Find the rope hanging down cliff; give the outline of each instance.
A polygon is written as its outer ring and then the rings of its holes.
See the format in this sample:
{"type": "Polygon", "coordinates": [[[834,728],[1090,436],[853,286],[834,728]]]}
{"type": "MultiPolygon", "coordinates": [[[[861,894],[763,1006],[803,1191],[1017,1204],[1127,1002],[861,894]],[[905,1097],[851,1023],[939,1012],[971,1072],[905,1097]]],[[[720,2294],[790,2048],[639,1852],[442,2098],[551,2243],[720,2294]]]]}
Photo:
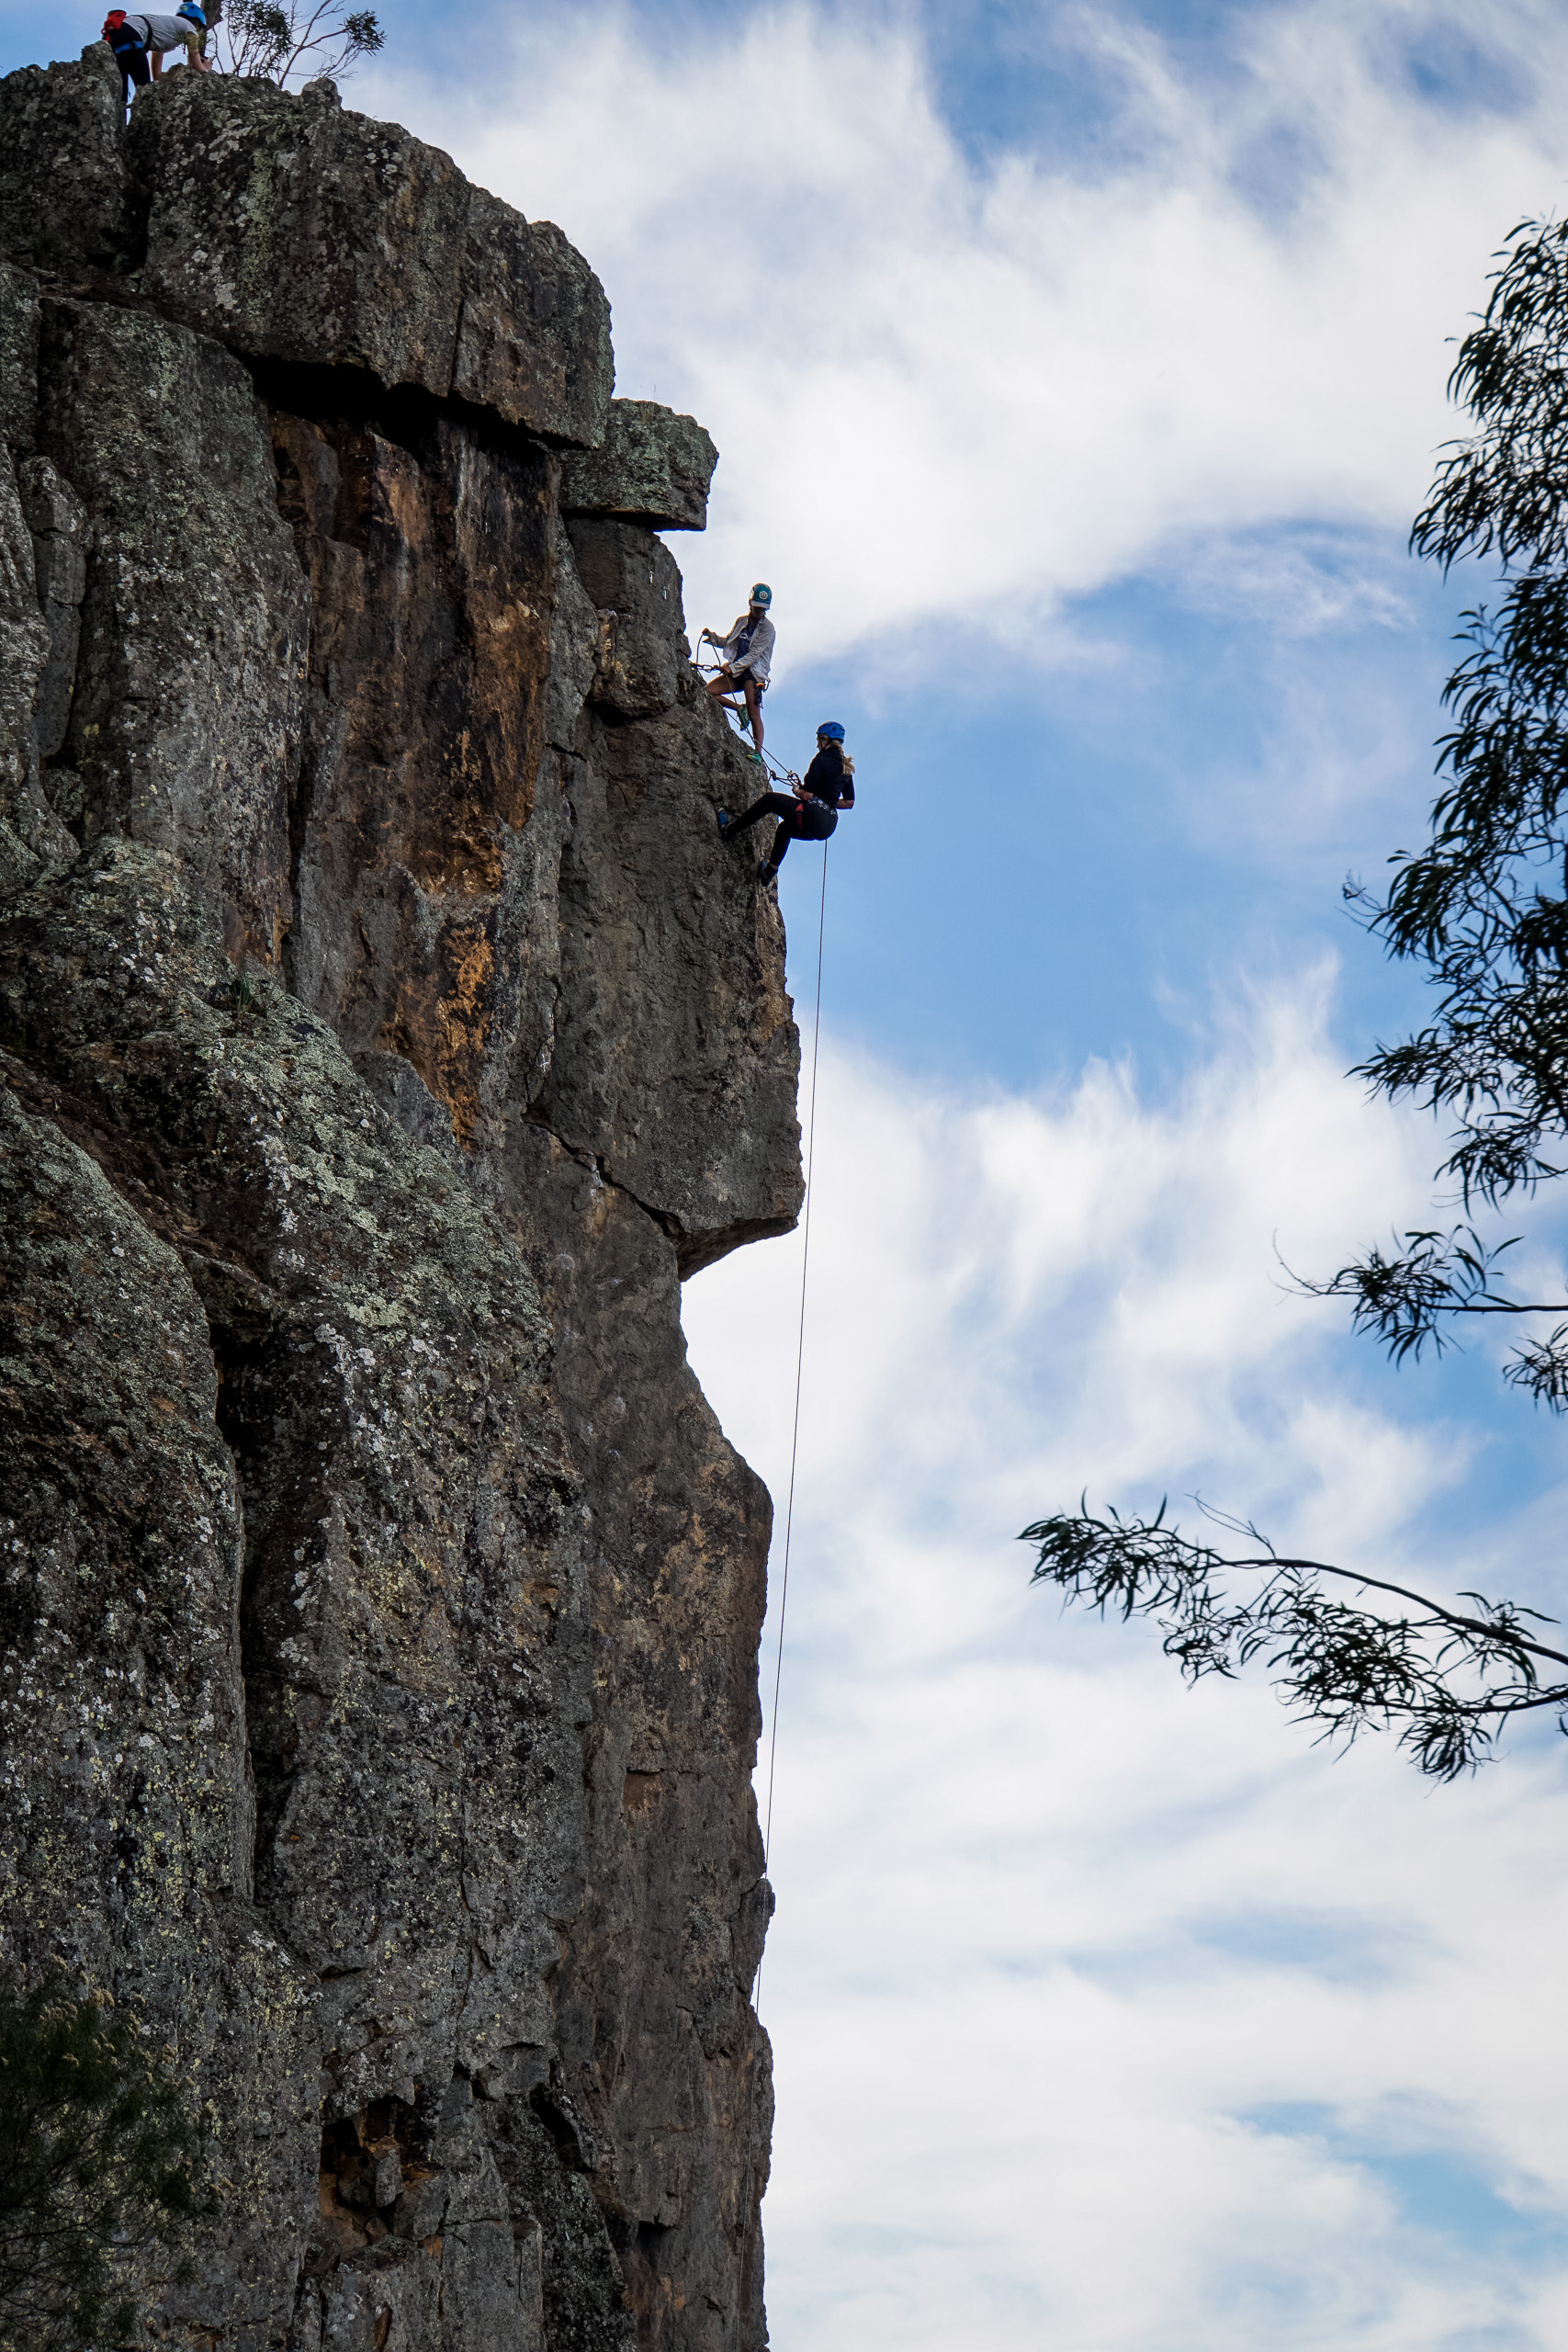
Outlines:
{"type": "MultiPolygon", "coordinates": [[[[825,842],[822,865],[810,1091],[808,1111],[806,1195],[803,1226],[803,1246],[790,1473],[788,1487],[775,1665],[775,1679],[770,1731],[769,1768],[763,1838],[765,1875],[768,1868],[776,1758],[776,1743],[798,1449],[814,1161],[815,1117],[819,1034],[828,850],[825,842]]],[[[760,1955],[753,1992],[760,1988],[761,1963],[760,1955]]]]}
{"type": "Polygon", "coordinates": [[[726,666],[720,659],[699,650],[692,663],[701,683],[730,721],[732,731],[755,760],[779,783],[796,784],[799,779],[763,747],[754,747],[751,719],[746,707],[728,697],[741,689],[731,684],[716,694],[726,675],[726,666]]]}
{"type": "MultiPolygon", "coordinates": [[[[819,912],[808,1117],[796,1366],[790,1464],[776,1647],[763,1835],[763,1876],[767,1876],[772,1849],[772,1820],[776,1763],[776,1747],[798,1449],[814,1170],[815,1124],[825,928],[827,846],[824,842],[819,912]]],[[[741,2200],[742,2215],[750,2214],[754,2171],[751,2154],[755,2100],[756,2054],[753,2044],[748,2075],[744,2180],[741,2200]]],[[[740,2271],[736,2298],[736,2344],[739,2347],[743,2317],[745,2266],[748,2240],[743,2221],[739,2256],[740,2271]]],[[[760,1951],[750,1991],[751,2007],[759,2024],[762,1955],[760,1951]]]]}

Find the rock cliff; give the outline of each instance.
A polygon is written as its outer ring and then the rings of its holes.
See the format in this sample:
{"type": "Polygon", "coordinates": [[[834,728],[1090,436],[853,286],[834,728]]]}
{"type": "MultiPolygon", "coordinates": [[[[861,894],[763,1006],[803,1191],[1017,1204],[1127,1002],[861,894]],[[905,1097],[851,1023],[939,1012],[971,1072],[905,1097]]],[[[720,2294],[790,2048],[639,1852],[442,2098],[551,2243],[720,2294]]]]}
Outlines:
{"type": "Polygon", "coordinates": [[[0,82],[0,1958],[28,1974],[52,1967],[128,2006],[205,2118],[214,2209],[148,2290],[154,2341],[263,2352],[760,2352],[770,2063],[748,1998],[770,1909],[750,1789],[770,1507],[685,1365],[680,1279],[798,1214],[797,1040],[776,910],[716,840],[714,806],[746,791],[737,748],[694,680],[667,528],[701,528],[715,451],[693,420],[614,398],[608,306],[593,273],[552,225],[525,220],[407,133],[342,109],[334,91],[176,74],[139,96],[128,130],[107,50],[0,82]]]}

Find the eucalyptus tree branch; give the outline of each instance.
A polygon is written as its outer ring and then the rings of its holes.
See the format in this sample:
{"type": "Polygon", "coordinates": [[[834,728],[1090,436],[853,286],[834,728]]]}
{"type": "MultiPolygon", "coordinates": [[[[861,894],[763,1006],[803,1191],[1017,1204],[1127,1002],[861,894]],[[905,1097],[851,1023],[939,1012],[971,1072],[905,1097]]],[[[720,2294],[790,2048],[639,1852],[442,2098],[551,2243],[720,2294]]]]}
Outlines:
{"type": "MultiPolygon", "coordinates": [[[[1453,1343],[1445,1323],[1456,1317],[1517,1317],[1548,1314],[1568,1317],[1568,1300],[1518,1300],[1494,1288],[1494,1269],[1518,1238],[1491,1247],[1469,1226],[1448,1232],[1408,1229],[1402,1238],[1407,1248],[1386,1257],[1375,1244],[1365,1259],[1349,1262],[1325,1282],[1301,1277],[1286,1265],[1293,1287],[1303,1295],[1351,1300],[1353,1328],[1375,1336],[1396,1362],[1418,1358],[1428,1344],[1436,1354],[1453,1343]]],[[[1544,1340],[1521,1343],[1503,1376],[1556,1411],[1568,1407],[1568,1322],[1563,1322],[1544,1340]]]]}
{"type": "Polygon", "coordinates": [[[1180,1533],[1163,1504],[1152,1519],[1061,1513],[1031,1524],[1020,1538],[1037,1548],[1032,1582],[1055,1585],[1067,1600],[1123,1618],[1148,1617],[1160,1626],[1163,1648],[1190,1682],[1213,1674],[1231,1678],[1259,1660],[1300,1720],[1319,1724],[1322,1736],[1349,1743],[1368,1729],[1393,1729],[1422,1771],[1447,1781],[1483,1761],[1504,1724],[1517,1714],[1550,1707],[1568,1720],[1568,1654],[1537,1639],[1527,1623],[1551,1624],[1540,1611],[1466,1591],[1476,1611],[1463,1611],[1400,1584],[1325,1562],[1279,1554],[1252,1525],[1207,1513],[1258,1547],[1235,1558],[1180,1533]],[[1382,1613],[1345,1602],[1325,1589],[1325,1579],[1408,1603],[1415,1613],[1382,1613]]]}
{"type": "MultiPolygon", "coordinates": [[[[1413,1035],[1376,1048],[1354,1073],[1390,1100],[1416,1101],[1455,1122],[1438,1182],[1457,1181],[1467,1213],[1562,1176],[1568,1147],[1568,221],[1523,221],[1509,234],[1483,316],[1463,339],[1449,389],[1470,408],[1473,435],[1446,452],[1411,542],[1442,565],[1491,553],[1503,566],[1497,603],[1462,615],[1461,655],[1443,691],[1450,722],[1437,747],[1439,786],[1425,846],[1395,854],[1384,895],[1348,883],[1350,905],[1393,956],[1421,963],[1437,993],[1433,1016],[1413,1035]]],[[[1059,1513],[1023,1532],[1037,1552],[1033,1577],[1085,1607],[1151,1619],[1188,1679],[1262,1665],[1299,1715],[1345,1742],[1371,1727],[1393,1729],[1424,1772],[1449,1781],[1481,1761],[1513,1716],[1551,1708],[1568,1730],[1568,1655],[1536,1637],[1539,1612],[1466,1593],[1467,1610],[1330,1563],[1278,1555],[1252,1525],[1220,1520],[1245,1542],[1233,1558],[1167,1523],[1164,1505],[1152,1520],[1059,1513]]],[[[1449,1232],[1414,1229],[1300,1291],[1350,1301],[1355,1323],[1401,1361],[1450,1345],[1460,1317],[1559,1317],[1546,1338],[1523,1337],[1504,1376],[1556,1411],[1568,1409],[1568,1301],[1517,1299],[1499,1276],[1510,1241],[1490,1247],[1468,1223],[1449,1232]]]]}

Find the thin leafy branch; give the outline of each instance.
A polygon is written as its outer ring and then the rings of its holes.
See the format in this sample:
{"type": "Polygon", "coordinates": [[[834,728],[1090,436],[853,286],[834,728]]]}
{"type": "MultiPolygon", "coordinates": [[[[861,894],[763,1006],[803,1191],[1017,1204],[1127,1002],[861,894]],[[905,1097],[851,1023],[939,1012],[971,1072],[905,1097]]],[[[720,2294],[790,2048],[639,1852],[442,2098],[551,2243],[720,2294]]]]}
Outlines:
{"type": "Polygon", "coordinates": [[[1057,1514],[1026,1527],[1020,1538],[1037,1549],[1032,1582],[1055,1586],[1066,1600],[1122,1619],[1150,1618],[1159,1625],[1163,1647],[1190,1683],[1215,1675],[1230,1679],[1259,1661],[1298,1718],[1319,1724],[1322,1737],[1348,1745],[1368,1729],[1393,1730],[1424,1774],[1450,1781],[1483,1759],[1506,1720],[1525,1713],[1551,1710],[1568,1723],[1568,1654],[1536,1639],[1529,1626],[1555,1622],[1532,1610],[1469,1591],[1474,1613],[1454,1609],[1396,1583],[1321,1561],[1280,1555],[1251,1524],[1208,1513],[1257,1547],[1232,1558],[1168,1522],[1164,1501],[1153,1518],[1057,1514]],[[1408,1603],[1413,1612],[1382,1613],[1336,1598],[1325,1579],[1408,1603]]]}
{"type": "Polygon", "coordinates": [[[1568,222],[1525,220],[1508,232],[1484,313],[1462,343],[1448,385],[1450,397],[1469,409],[1482,429],[1470,440],[1453,445],[1440,466],[1432,495],[1413,526],[1416,551],[1450,566],[1463,553],[1495,554],[1506,568],[1522,555],[1546,565],[1568,556],[1568,385],[1562,357],[1568,343],[1568,222]]]}
{"type": "Polygon", "coordinates": [[[384,46],[384,32],[374,11],[344,7],[342,0],[318,0],[314,7],[303,0],[225,0],[210,35],[216,63],[231,74],[265,78],[286,87],[293,81],[337,77],[384,46]]]}
{"type": "Polygon", "coordinates": [[[28,1987],[0,1982],[0,2352],[75,2352],[85,2344],[130,2336],[139,2318],[138,2271],[155,2252],[169,2247],[182,2222],[204,2209],[197,2186],[200,2143],[177,2086],[148,2057],[131,2017],[45,1982],[28,1987]]]}
{"type": "Polygon", "coordinates": [[[1437,1017],[1414,1037],[1378,1048],[1357,1070],[1376,1091],[1460,1116],[1452,1150],[1438,1174],[1458,1178],[1466,1202],[1493,1204],[1563,1172],[1556,1149],[1568,1132],[1568,223],[1523,222],[1508,239],[1483,318],[1462,342],[1449,389],[1468,404],[1480,430],[1445,456],[1432,496],[1413,526],[1413,548],[1449,567],[1462,557],[1496,553],[1504,569],[1502,602],[1467,611],[1458,640],[1469,649],[1447,682],[1442,699],[1454,722],[1438,742],[1439,778],[1427,847],[1393,856],[1394,877],[1382,899],[1352,882],[1346,894],[1394,956],[1426,962],[1438,992],[1437,1017]]]}
{"type": "MultiPolygon", "coordinates": [[[[1470,1226],[1448,1231],[1412,1229],[1403,1235],[1405,1250],[1386,1256],[1378,1244],[1324,1281],[1292,1274],[1292,1283],[1301,1295],[1351,1301],[1353,1328],[1384,1344],[1395,1363],[1420,1359],[1427,1346],[1438,1355],[1455,1343],[1448,1320],[1463,1317],[1568,1316],[1568,1300],[1520,1300],[1494,1287],[1494,1272],[1518,1237],[1491,1246],[1470,1226]]],[[[1533,1337],[1515,1346],[1503,1377],[1555,1411],[1568,1407],[1568,1321],[1542,1338],[1533,1337]]]]}
{"type": "MultiPolygon", "coordinates": [[[[1470,409],[1475,431],[1443,454],[1432,493],[1412,528],[1413,548],[1449,568],[1462,558],[1494,557],[1502,568],[1497,601],[1464,612],[1458,641],[1465,649],[1443,691],[1450,722],[1438,742],[1438,788],[1426,847],[1395,853],[1385,895],[1348,882],[1349,903],[1393,957],[1423,963],[1437,995],[1433,1017],[1411,1037],[1378,1046],[1353,1073],[1390,1100],[1412,1100],[1454,1123],[1438,1181],[1457,1182],[1466,1212],[1496,1205],[1563,1175],[1568,1147],[1568,221],[1523,221],[1500,252],[1485,311],[1461,342],[1449,390],[1470,409]]],[[[1224,1521],[1257,1548],[1235,1559],[1179,1534],[1162,1510],[1153,1520],[1060,1513],[1024,1531],[1037,1551],[1035,1577],[1085,1606],[1156,1619],[1168,1650],[1191,1680],[1263,1660],[1297,1712],[1346,1740],[1372,1726],[1393,1729],[1424,1771],[1450,1780],[1489,1754],[1503,1725],[1519,1713],[1553,1709],[1568,1730],[1568,1657],[1529,1636],[1529,1611],[1472,1594],[1472,1616],[1374,1577],[1277,1554],[1250,1524],[1224,1521]],[[1341,1598],[1340,1587],[1410,1605],[1406,1613],[1341,1598]]],[[[1350,1302],[1353,1322],[1403,1363],[1446,1348],[1461,1317],[1549,1316],[1562,1318],[1513,1348],[1504,1377],[1553,1410],[1568,1410],[1568,1301],[1515,1298],[1498,1276],[1513,1240],[1490,1244],[1469,1221],[1450,1230],[1412,1229],[1302,1290],[1350,1302]]]]}

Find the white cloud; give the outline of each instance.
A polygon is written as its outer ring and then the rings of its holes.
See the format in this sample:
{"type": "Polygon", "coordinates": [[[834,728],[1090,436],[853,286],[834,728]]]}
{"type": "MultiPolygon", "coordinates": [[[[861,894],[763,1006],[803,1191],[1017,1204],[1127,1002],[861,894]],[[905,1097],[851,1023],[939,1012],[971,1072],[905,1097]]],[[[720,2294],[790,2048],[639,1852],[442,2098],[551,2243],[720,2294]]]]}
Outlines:
{"type": "MultiPolygon", "coordinates": [[[[1327,973],[1234,1003],[1169,1102],[1143,1100],[1133,1070],[1098,1068],[1053,1097],[935,1096],[863,1057],[824,1045],[801,1453],[774,1823],[775,1924],[761,1988],[781,2086],[775,2174],[766,2210],[773,2342],[792,2352],[1255,2352],[1265,2342],[1311,2352],[1548,2351],[1568,2314],[1568,2266],[1460,2239],[1404,2210],[1378,2156],[1460,2161],[1520,2211],[1568,2219],[1554,1980],[1568,1903],[1551,1862],[1566,1826],[1562,1752],[1543,1741],[1465,1787],[1436,1792],[1376,1742],[1332,1763],[1259,1685],[1184,1690],[1146,1634],[1066,1618],[1028,1586],[1017,1527],[1078,1494],[1140,1501],[1196,1485],[1331,1558],[1413,1566],[1451,1586],[1473,1565],[1460,1537],[1419,1559],[1411,1519],[1465,1474],[1465,1431],[1418,1419],[1419,1385],[1363,1377],[1332,1308],[1280,1295],[1269,1245],[1324,1268],[1427,1201],[1431,1130],[1360,1102],[1325,1036],[1327,973]]],[[[729,1431],[783,1498],[787,1476],[798,1247],[745,1251],[687,1286],[692,1357],[729,1431]]]]}
{"type": "MultiPolygon", "coordinates": [[[[1550,1862],[1564,1834],[1562,1750],[1544,1740],[1471,1786],[1435,1793],[1375,1744],[1333,1765],[1257,1686],[1183,1691],[1145,1633],[1073,1622],[1028,1589],[1017,1527],[1078,1493],[1143,1504],[1198,1488],[1304,1549],[1508,1591],[1553,1550],[1561,1498],[1423,1556],[1417,1508],[1460,1496],[1486,1433],[1422,1413],[1419,1374],[1391,1387],[1344,1341],[1339,1310],[1282,1295],[1270,1245],[1314,1272],[1428,1210],[1432,1129],[1362,1102],[1325,1038],[1327,973],[1234,993],[1170,1101],[1150,1102],[1134,1067],[1093,1066],[1060,1093],[942,1095],[832,1045],[824,1060],[811,1310],[773,1849],[781,1902],[762,1987],[782,2095],[768,2224],[771,2313],[780,2352],[1548,2352],[1568,2326],[1568,2266],[1413,2217],[1379,2157],[1459,2158],[1524,2214],[1568,2214],[1554,2021],[1565,1903],[1550,1862]]],[[[1404,774],[1405,718],[1359,672],[1340,684],[1332,732],[1290,650],[1337,631],[1407,644],[1403,589],[1378,568],[1377,534],[1403,531],[1447,432],[1445,339],[1461,329],[1503,231],[1555,198],[1568,143],[1568,31],[1544,7],[1495,7],[1484,25],[1523,92],[1512,112],[1419,104],[1393,56],[1445,22],[1420,6],[1316,0],[1243,17],[1235,71],[1200,79],[1110,11],[1041,12],[1042,40],[1116,52],[1122,93],[1114,139],[1067,157],[1020,151],[977,164],[952,133],[908,18],[777,6],[714,24],[468,13],[462,28],[487,77],[460,94],[367,74],[354,102],[400,116],[530,214],[557,219],[601,271],[615,304],[622,389],[694,411],[724,451],[708,539],[678,543],[693,621],[726,619],[759,568],[776,586],[784,672],[876,632],[874,691],[931,676],[954,692],[976,641],[1044,652],[1120,687],[1116,615],[1058,618],[1060,602],[1140,569],[1277,637],[1282,720],[1249,808],[1228,767],[1169,780],[1199,835],[1248,827],[1285,857],[1404,774]]],[[[693,1358],[730,1433],[784,1498],[799,1255],[785,1244],[742,1253],[688,1287],[693,1358]]]]}
{"type": "Polygon", "coordinates": [[[694,616],[728,619],[739,591],[761,568],[776,588],[784,651],[795,662],[841,650],[892,625],[961,620],[1022,645],[1056,601],[1146,564],[1190,537],[1309,515],[1402,528],[1427,482],[1431,448],[1453,428],[1443,397],[1447,342],[1479,300],[1490,254],[1516,218],[1553,201],[1567,149],[1568,36],[1558,15],[1526,4],[1489,11],[1486,34],[1529,96],[1509,114],[1425,105],[1390,62],[1391,43],[1440,33],[1443,20],[1424,7],[1314,0],[1242,21],[1236,71],[1199,85],[1181,78],[1152,36],[1100,9],[1045,19],[1065,65],[1074,44],[1116,53],[1124,79],[1113,163],[1013,152],[976,164],[943,121],[921,47],[907,22],[785,5],[676,32],[623,15],[464,17],[465,39],[488,57],[484,84],[457,93],[378,70],[355,86],[355,102],[398,113],[523,209],[558,219],[603,274],[615,308],[622,390],[693,409],[724,451],[708,540],[682,545],[694,616]],[[1290,207],[1263,208],[1247,194],[1260,150],[1284,141],[1299,186],[1290,207]]]}

